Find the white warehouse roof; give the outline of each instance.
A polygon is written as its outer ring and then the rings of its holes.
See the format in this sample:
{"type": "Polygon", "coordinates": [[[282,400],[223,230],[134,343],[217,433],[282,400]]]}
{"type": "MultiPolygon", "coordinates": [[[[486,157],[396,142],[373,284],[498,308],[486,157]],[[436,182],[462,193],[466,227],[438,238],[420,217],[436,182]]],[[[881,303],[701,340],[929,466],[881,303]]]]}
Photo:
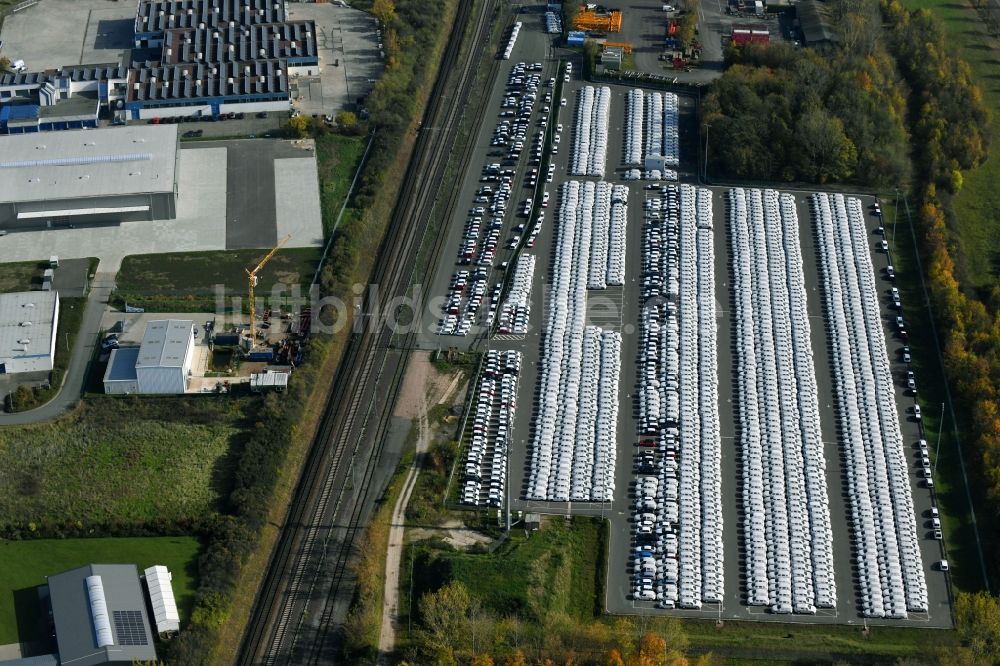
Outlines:
{"type": "Polygon", "coordinates": [[[161,565],[155,565],[144,570],[145,578],[151,603],[157,633],[162,634],[179,631],[179,616],[171,583],[172,575],[166,567],[161,565]]]}
{"type": "Polygon", "coordinates": [[[49,357],[52,347],[52,341],[56,325],[58,294],[54,291],[0,293],[0,360],[42,356],[49,357]]]}
{"type": "Polygon", "coordinates": [[[136,369],[157,368],[183,368],[188,347],[193,344],[193,330],[194,322],[190,320],[170,320],[151,320],[146,328],[136,363],[136,369]]]}
{"type": "Polygon", "coordinates": [[[176,175],[176,161],[178,145],[176,125],[164,124],[17,134],[0,137],[0,203],[19,202],[37,202],[78,198],[115,197],[132,194],[173,192],[176,175]]]}

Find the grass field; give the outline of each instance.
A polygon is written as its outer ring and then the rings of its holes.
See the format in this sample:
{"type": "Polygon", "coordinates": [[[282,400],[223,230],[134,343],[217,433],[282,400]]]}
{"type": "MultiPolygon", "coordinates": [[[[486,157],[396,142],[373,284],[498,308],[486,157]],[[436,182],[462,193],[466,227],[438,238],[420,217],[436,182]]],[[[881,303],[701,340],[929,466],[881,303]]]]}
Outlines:
{"type": "MultiPolygon", "coordinates": [[[[216,312],[216,293],[219,288],[226,296],[226,307],[232,306],[231,297],[241,298],[245,307],[248,290],[246,268],[252,267],[266,254],[266,250],[240,250],[187,253],[178,253],[128,256],[124,259],[117,277],[117,291],[113,298],[117,304],[127,299],[129,304],[160,312],[216,312]]],[[[257,295],[258,301],[270,295],[276,285],[283,285],[284,295],[292,285],[309,286],[322,254],[322,248],[280,249],[258,275],[257,295]]]]}
{"type": "Polygon", "coordinates": [[[956,265],[960,282],[965,286],[989,288],[1000,282],[1000,249],[994,241],[1000,232],[1000,188],[995,187],[1000,177],[1000,77],[997,73],[1000,62],[1000,44],[989,35],[978,14],[971,4],[949,0],[902,0],[902,4],[910,9],[925,8],[932,10],[942,21],[948,40],[970,66],[974,77],[982,90],[984,103],[992,112],[992,129],[993,141],[987,161],[979,168],[965,174],[964,187],[954,200],[955,226],[957,244],[956,265]]]}
{"type": "Polygon", "coordinates": [[[54,524],[81,521],[85,524],[167,523],[201,517],[217,508],[218,497],[227,491],[229,474],[227,453],[239,441],[244,411],[253,401],[235,400],[227,396],[190,399],[100,398],[86,401],[69,416],[50,424],[0,429],[0,522],[54,524]]]}
{"type": "Polygon", "coordinates": [[[450,581],[460,580],[475,598],[480,599],[484,607],[501,615],[514,614],[539,620],[550,612],[561,612],[580,622],[592,621],[599,612],[599,586],[604,548],[600,521],[593,519],[575,518],[571,526],[562,518],[547,519],[542,529],[528,537],[517,531],[493,553],[481,554],[418,548],[414,556],[413,593],[415,606],[421,594],[435,590],[450,581]]]}
{"type": "Polygon", "coordinates": [[[43,638],[38,620],[41,610],[36,591],[37,586],[45,584],[46,576],[91,563],[111,564],[120,563],[134,563],[140,570],[155,564],[166,565],[173,575],[172,585],[181,619],[182,626],[186,623],[193,605],[196,586],[196,560],[200,546],[197,539],[190,537],[147,537],[141,538],[50,539],[19,541],[0,541],[0,559],[4,564],[0,569],[0,644],[43,638]]]}
{"type": "MultiPolygon", "coordinates": [[[[919,398],[923,413],[924,434],[931,449],[931,457],[935,464],[935,496],[942,514],[942,524],[952,581],[960,590],[971,591],[981,589],[984,583],[981,562],[973,528],[972,513],[959,456],[959,444],[954,435],[955,429],[950,410],[945,410],[943,423],[941,404],[946,402],[945,380],[938,354],[938,345],[933,333],[932,322],[921,284],[913,233],[906,215],[904,201],[900,199],[898,210],[891,202],[883,206],[884,216],[905,317],[912,334],[909,342],[912,352],[912,367],[918,382],[919,398]]],[[[980,522],[977,528],[986,553],[996,552],[998,534],[990,525],[980,522]]],[[[964,464],[969,465],[972,460],[966,459],[964,464]]]]}
{"type": "Polygon", "coordinates": [[[366,138],[326,133],[317,137],[317,168],[321,185],[321,206],[323,223],[328,234],[339,213],[364,151],[366,138]]]}
{"type": "Polygon", "coordinates": [[[44,269],[48,267],[48,260],[43,261],[35,261],[0,264],[0,293],[32,290],[35,283],[40,284],[44,269]]]}
{"type": "Polygon", "coordinates": [[[957,645],[957,637],[953,631],[890,627],[873,627],[866,638],[862,626],[785,624],[778,623],[726,621],[720,629],[714,621],[685,620],[683,625],[691,646],[690,652],[696,654],[710,651],[725,657],[728,665],[730,656],[755,660],[749,663],[810,663],[857,663],[892,664],[898,658],[922,656],[957,645]]]}
{"type": "MultiPolygon", "coordinates": [[[[532,624],[543,624],[548,613],[564,613],[580,626],[598,622],[611,625],[616,618],[602,614],[601,604],[604,540],[599,520],[576,518],[571,526],[561,518],[549,517],[540,531],[526,538],[517,530],[495,553],[481,554],[441,550],[425,544],[413,547],[413,605],[415,609],[421,596],[457,579],[462,582],[486,609],[499,616],[517,616],[532,624]]],[[[690,643],[689,656],[711,652],[726,658],[726,663],[764,664],[821,663],[893,663],[899,658],[923,655],[957,645],[956,632],[876,626],[866,638],[860,625],[809,625],[728,621],[718,628],[715,621],[685,620],[681,623],[690,643]]],[[[658,630],[656,620],[634,617],[633,623],[639,631],[658,630]]],[[[401,615],[406,615],[409,604],[405,562],[401,593],[401,615]]]]}

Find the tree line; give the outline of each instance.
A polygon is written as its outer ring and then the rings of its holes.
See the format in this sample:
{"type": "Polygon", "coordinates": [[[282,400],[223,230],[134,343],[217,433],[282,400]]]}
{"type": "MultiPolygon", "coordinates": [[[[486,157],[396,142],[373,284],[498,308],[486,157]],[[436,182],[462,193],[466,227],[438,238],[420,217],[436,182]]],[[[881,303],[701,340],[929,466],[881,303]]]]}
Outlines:
{"type": "Polygon", "coordinates": [[[584,624],[559,611],[549,610],[536,617],[499,614],[489,609],[459,581],[454,581],[421,596],[418,605],[419,615],[413,643],[406,651],[401,666],[415,664],[491,666],[578,666],[593,664],[612,666],[711,666],[722,662],[711,654],[688,658],[688,640],[679,619],[667,617],[643,620],[640,627],[633,618],[621,617],[609,622],[598,619],[584,624]]]}
{"type": "MultiPolygon", "coordinates": [[[[928,10],[909,12],[895,0],[882,4],[888,44],[909,87],[909,113],[914,161],[919,179],[915,188],[918,199],[916,222],[926,266],[926,278],[932,306],[942,336],[941,347],[945,373],[956,398],[954,402],[965,435],[961,443],[965,450],[972,491],[979,498],[977,514],[981,521],[981,532],[989,539],[1000,522],[1000,316],[1000,286],[994,287],[984,300],[962,290],[952,254],[948,218],[950,197],[962,188],[962,171],[976,167],[987,158],[990,139],[988,128],[990,114],[969,69],[949,48],[940,25],[928,10]]],[[[1000,560],[987,557],[988,574],[995,580],[1000,576],[1000,560]]]]}
{"type": "MultiPolygon", "coordinates": [[[[727,137],[712,148],[709,164],[713,174],[750,179],[853,183],[911,190],[917,198],[916,223],[933,313],[942,336],[941,345],[944,367],[965,436],[962,440],[982,534],[991,540],[1000,518],[1000,285],[980,298],[961,288],[950,238],[951,197],[963,187],[963,171],[979,166],[988,156],[990,112],[968,66],[948,42],[940,23],[928,9],[909,11],[896,0],[837,0],[832,7],[841,37],[841,45],[822,54],[775,45],[765,49],[752,46],[727,52],[731,66],[705,97],[701,122],[713,135],[727,137]]],[[[1000,606],[995,595],[958,593],[955,616],[963,646],[947,663],[982,664],[1000,662],[1000,606]]],[[[987,567],[992,580],[1000,579],[1000,561],[987,551],[987,567]]]]}

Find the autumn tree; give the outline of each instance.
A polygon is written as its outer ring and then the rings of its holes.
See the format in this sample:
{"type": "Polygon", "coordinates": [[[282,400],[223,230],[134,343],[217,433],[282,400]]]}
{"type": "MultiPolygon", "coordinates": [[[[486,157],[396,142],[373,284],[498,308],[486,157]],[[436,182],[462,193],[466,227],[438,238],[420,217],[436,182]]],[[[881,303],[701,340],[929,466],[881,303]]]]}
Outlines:
{"type": "Polygon", "coordinates": [[[613,649],[608,652],[606,662],[606,666],[625,666],[625,663],[619,650],[617,649],[613,649]]]}
{"type": "Polygon", "coordinates": [[[641,666],[665,666],[667,659],[667,648],[666,641],[661,637],[651,632],[644,634],[640,641],[638,656],[638,664],[641,666]]]}
{"type": "Polygon", "coordinates": [[[975,663],[984,665],[1000,663],[1000,600],[986,592],[968,593],[960,592],[957,596],[955,606],[956,623],[958,632],[964,647],[969,650],[975,663]]]}
{"type": "Polygon", "coordinates": [[[503,666],[527,666],[527,661],[524,653],[521,649],[517,649],[512,655],[509,655],[504,659],[503,666]]]}
{"type": "Polygon", "coordinates": [[[395,16],[395,5],[393,0],[374,0],[372,8],[372,13],[380,22],[383,26],[387,26],[392,21],[395,16]]]}
{"type": "Polygon", "coordinates": [[[491,656],[487,654],[476,654],[472,659],[469,666],[494,666],[494,662],[491,656]]]}
{"type": "Polygon", "coordinates": [[[290,118],[286,126],[290,132],[299,137],[304,137],[308,135],[311,124],[311,118],[303,113],[294,117],[290,118]]]}

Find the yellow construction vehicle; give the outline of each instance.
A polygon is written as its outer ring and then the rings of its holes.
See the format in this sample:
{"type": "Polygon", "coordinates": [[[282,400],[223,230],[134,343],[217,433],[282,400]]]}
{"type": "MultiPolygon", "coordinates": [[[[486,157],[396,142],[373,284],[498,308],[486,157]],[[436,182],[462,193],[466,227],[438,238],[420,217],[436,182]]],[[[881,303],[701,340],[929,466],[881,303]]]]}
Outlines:
{"type": "Polygon", "coordinates": [[[290,234],[282,238],[272,250],[252,269],[245,269],[248,275],[249,291],[250,326],[249,347],[251,351],[257,345],[255,289],[258,279],[257,274],[270,260],[277,252],[292,236],[290,234]]]}

